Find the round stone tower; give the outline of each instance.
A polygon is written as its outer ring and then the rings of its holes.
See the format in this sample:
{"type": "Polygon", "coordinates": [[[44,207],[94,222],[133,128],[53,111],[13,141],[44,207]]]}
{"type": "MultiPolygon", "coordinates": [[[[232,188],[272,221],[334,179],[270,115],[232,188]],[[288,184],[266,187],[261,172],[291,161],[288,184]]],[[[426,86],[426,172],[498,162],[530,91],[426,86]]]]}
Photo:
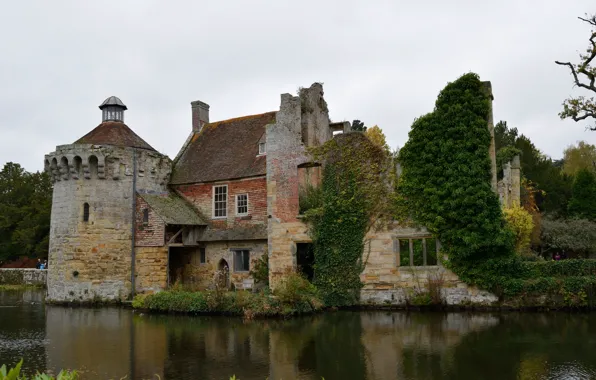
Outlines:
{"type": "Polygon", "coordinates": [[[132,283],[131,271],[134,255],[133,226],[134,208],[137,190],[154,191],[165,191],[171,170],[171,161],[167,156],[160,154],[124,124],[124,114],[127,108],[119,98],[111,96],[99,106],[102,112],[102,123],[90,132],[72,144],[57,146],[55,151],[45,156],[45,169],[51,176],[54,184],[51,217],[48,271],[48,301],[59,302],[116,301],[126,299],[131,295],[132,283]]]}

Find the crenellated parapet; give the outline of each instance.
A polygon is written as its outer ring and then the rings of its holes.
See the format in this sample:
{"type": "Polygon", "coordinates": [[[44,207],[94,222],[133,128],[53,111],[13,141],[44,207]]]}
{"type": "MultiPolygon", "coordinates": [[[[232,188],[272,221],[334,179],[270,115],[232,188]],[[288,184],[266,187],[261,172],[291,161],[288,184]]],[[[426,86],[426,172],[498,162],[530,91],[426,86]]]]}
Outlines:
{"type": "Polygon", "coordinates": [[[75,180],[120,180],[133,175],[133,154],[136,154],[136,162],[137,176],[141,178],[145,177],[148,181],[165,186],[168,182],[171,171],[171,160],[166,156],[157,152],[144,149],[137,149],[129,147],[104,146],[89,144],[70,144],[57,146],[55,151],[45,156],[44,169],[51,177],[53,182],[75,180]]]}

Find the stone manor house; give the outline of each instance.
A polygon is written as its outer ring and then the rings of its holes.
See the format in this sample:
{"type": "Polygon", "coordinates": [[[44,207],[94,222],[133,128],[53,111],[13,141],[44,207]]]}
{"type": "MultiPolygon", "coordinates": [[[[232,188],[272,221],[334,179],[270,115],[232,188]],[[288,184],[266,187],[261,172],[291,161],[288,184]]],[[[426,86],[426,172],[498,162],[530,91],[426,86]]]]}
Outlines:
{"type": "MultiPolygon", "coordinates": [[[[216,272],[226,273],[220,280],[237,289],[249,289],[255,286],[250,272],[264,253],[268,255],[270,286],[275,287],[285,274],[295,271],[312,273],[311,240],[299,214],[299,192],[302,186],[320,180],[320,167],[305,154],[306,147],[321,144],[340,133],[353,133],[349,122],[331,122],[321,84],[316,83],[294,96],[282,93],[280,109],[276,111],[213,122],[209,119],[209,105],[199,101],[192,102],[192,130],[174,160],[155,150],[124,123],[125,105],[118,97],[110,97],[101,104],[102,123],[72,144],[57,146],[55,151],[45,156],[45,168],[54,182],[49,253],[48,300],[56,302],[115,301],[128,299],[132,294],[159,291],[177,282],[205,289],[213,284],[216,272]]],[[[482,301],[490,295],[468,287],[441,266],[437,258],[441,244],[424,230],[394,227],[387,230],[369,233],[370,254],[362,278],[365,286],[361,293],[364,302],[404,302],[407,294],[436,273],[445,280],[445,299],[450,303],[482,301]]],[[[505,205],[519,201],[519,162],[505,168],[505,178],[497,185],[494,144],[489,153],[493,161],[493,187],[505,205]]],[[[487,127],[493,131],[492,113],[487,127]]]]}

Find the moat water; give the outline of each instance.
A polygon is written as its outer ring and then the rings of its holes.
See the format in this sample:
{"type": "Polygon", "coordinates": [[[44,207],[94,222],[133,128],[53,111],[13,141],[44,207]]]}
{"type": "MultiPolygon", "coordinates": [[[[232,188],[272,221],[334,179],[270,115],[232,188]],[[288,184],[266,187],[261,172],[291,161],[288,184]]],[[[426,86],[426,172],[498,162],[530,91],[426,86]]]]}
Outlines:
{"type": "Polygon", "coordinates": [[[62,368],[78,369],[84,379],[170,379],[227,379],[234,374],[241,380],[314,379],[340,380],[355,379],[381,380],[456,379],[596,379],[596,313],[441,313],[387,312],[335,312],[289,320],[243,321],[237,318],[152,315],[136,313],[129,309],[109,308],[96,309],[44,306],[44,291],[0,291],[0,363],[13,364],[23,357],[25,373],[31,374],[38,369],[55,373],[62,368]]]}

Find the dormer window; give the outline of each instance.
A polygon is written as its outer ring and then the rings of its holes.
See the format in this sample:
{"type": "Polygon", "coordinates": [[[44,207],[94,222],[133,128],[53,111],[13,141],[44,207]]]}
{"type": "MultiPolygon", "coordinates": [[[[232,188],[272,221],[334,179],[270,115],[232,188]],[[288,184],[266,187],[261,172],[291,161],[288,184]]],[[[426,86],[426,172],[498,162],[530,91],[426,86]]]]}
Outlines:
{"type": "Polygon", "coordinates": [[[263,142],[258,144],[259,151],[258,152],[259,155],[263,155],[266,154],[266,143],[263,142]]]}

